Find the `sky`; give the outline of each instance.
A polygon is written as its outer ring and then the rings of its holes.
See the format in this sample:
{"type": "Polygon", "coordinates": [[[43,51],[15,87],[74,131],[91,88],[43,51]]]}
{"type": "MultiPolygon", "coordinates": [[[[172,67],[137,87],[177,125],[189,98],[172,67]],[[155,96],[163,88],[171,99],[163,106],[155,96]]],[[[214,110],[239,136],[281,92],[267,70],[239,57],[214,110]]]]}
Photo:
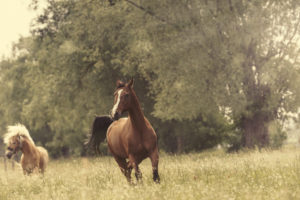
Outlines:
{"type": "Polygon", "coordinates": [[[11,56],[11,49],[13,43],[18,41],[21,36],[30,36],[30,25],[32,21],[38,14],[38,12],[28,7],[32,0],[0,0],[0,54],[0,58],[7,57],[11,56]]]}

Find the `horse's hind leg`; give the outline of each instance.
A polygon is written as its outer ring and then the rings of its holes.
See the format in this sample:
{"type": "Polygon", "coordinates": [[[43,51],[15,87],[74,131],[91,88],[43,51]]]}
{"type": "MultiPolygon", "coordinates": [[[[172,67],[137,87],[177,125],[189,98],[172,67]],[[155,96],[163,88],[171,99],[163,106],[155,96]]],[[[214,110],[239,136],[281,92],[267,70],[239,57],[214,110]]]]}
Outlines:
{"type": "Polygon", "coordinates": [[[131,183],[131,174],[132,168],[130,167],[128,167],[128,162],[127,164],[126,159],[117,157],[114,157],[120,168],[122,173],[124,174],[127,179],[128,182],[131,183]]]}
{"type": "Polygon", "coordinates": [[[159,158],[158,151],[157,149],[153,151],[150,155],[150,159],[152,164],[153,176],[153,180],[157,183],[161,182],[160,181],[160,178],[158,172],[158,166],[159,158]]]}
{"type": "Polygon", "coordinates": [[[39,170],[42,175],[44,175],[45,169],[44,162],[41,166],[40,164],[40,169],[39,170]]]}

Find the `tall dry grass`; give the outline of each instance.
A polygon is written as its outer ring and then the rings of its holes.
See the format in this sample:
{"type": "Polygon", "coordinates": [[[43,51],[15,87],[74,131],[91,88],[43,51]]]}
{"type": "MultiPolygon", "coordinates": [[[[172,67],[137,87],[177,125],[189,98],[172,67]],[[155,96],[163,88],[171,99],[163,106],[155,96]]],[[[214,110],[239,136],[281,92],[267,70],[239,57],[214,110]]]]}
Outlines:
{"type": "Polygon", "coordinates": [[[153,183],[152,178],[151,165],[149,160],[145,160],[140,166],[143,176],[143,184],[129,185],[118,168],[112,157],[86,158],[79,158],[63,160],[54,160],[50,161],[46,174],[42,176],[35,175],[31,176],[24,176],[21,171],[16,168],[13,172],[10,168],[5,172],[3,166],[0,164],[0,200],[23,199],[57,199],[61,200],[66,199],[70,199],[74,200],[79,199],[114,199],[119,200],[124,199],[173,199],[209,199],[289,199],[300,199],[300,149],[293,148],[275,151],[266,151],[260,152],[256,151],[232,154],[227,154],[221,151],[215,151],[175,156],[171,155],[161,154],[159,169],[161,180],[160,184],[153,183]]]}

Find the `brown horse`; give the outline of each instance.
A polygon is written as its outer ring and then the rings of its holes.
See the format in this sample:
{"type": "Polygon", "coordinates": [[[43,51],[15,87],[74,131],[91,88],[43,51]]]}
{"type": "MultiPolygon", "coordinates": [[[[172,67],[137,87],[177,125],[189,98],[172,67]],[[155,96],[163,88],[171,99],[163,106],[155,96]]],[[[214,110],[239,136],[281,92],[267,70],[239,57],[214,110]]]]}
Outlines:
{"type": "Polygon", "coordinates": [[[39,172],[44,173],[45,170],[48,162],[48,155],[47,150],[42,147],[36,146],[35,145],[26,127],[20,124],[18,124],[14,126],[8,126],[8,131],[4,136],[4,142],[7,146],[6,155],[9,159],[20,150],[22,152],[21,161],[21,165],[23,169],[24,174],[29,174],[39,172]]]}
{"type": "Polygon", "coordinates": [[[145,158],[149,157],[152,163],[153,179],[155,182],[159,182],[160,178],[158,172],[158,166],[159,158],[156,134],[149,121],[145,117],[140,106],[140,104],[133,88],[133,79],[126,84],[120,81],[117,82],[117,88],[114,94],[115,95],[114,104],[111,114],[112,118],[107,116],[97,117],[94,122],[91,136],[87,144],[96,149],[102,140],[96,139],[107,130],[106,136],[109,149],[119,166],[122,172],[130,183],[131,181],[131,172],[134,168],[137,181],[141,180],[142,176],[138,166],[145,158]],[[128,118],[119,118],[124,112],[128,112],[129,114],[128,118]]]}

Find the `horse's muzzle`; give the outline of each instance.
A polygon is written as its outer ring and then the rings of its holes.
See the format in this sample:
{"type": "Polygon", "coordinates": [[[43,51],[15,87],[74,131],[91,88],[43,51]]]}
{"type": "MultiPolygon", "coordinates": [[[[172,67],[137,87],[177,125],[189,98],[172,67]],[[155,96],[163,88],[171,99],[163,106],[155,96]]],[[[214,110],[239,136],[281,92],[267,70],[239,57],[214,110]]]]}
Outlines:
{"type": "Polygon", "coordinates": [[[8,159],[10,159],[14,153],[11,151],[7,151],[5,154],[8,159]]]}

